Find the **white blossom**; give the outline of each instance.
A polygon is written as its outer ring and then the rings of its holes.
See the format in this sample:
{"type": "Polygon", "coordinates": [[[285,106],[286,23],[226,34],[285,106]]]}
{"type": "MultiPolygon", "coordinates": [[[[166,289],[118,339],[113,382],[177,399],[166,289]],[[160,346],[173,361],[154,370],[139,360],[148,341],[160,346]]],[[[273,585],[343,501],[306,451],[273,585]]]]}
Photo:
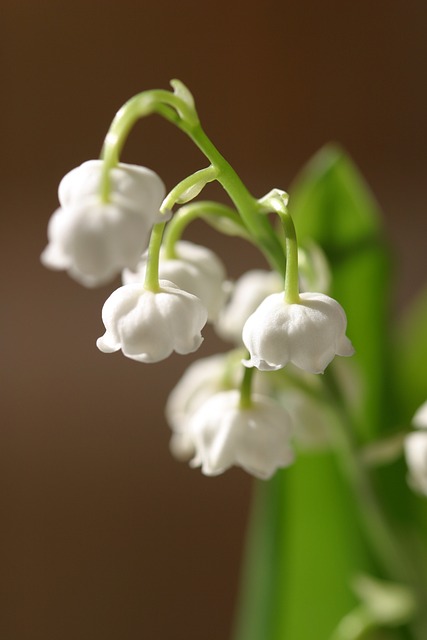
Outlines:
{"type": "MultiPolygon", "coordinates": [[[[241,383],[242,374],[241,356],[236,352],[217,354],[197,360],[191,363],[169,395],[165,408],[166,419],[172,431],[172,436],[170,442],[171,453],[179,460],[189,460],[194,454],[194,446],[189,430],[189,425],[192,415],[213,395],[221,391],[234,389],[241,383]]],[[[268,394],[270,390],[266,375],[256,375],[253,381],[254,392],[268,394]]]]}
{"type": "Polygon", "coordinates": [[[283,290],[283,278],[276,272],[257,269],[251,270],[242,275],[234,284],[230,300],[220,313],[215,328],[220,337],[237,345],[242,345],[242,332],[244,324],[249,317],[257,308],[262,301],[269,295],[283,290]]]}
{"type": "Polygon", "coordinates": [[[293,452],[290,444],[291,424],[288,414],[282,406],[268,398],[254,394],[251,408],[240,408],[239,403],[240,395],[237,390],[218,393],[205,402],[193,416],[189,425],[189,431],[196,453],[190,464],[195,467],[201,466],[203,474],[210,476],[217,475],[234,465],[241,467],[258,478],[269,479],[277,469],[290,465],[293,460],[293,452]]]}
{"type": "Polygon", "coordinates": [[[146,363],[157,362],[166,358],[174,351],[180,354],[186,354],[195,351],[203,341],[201,330],[207,321],[207,311],[198,298],[180,289],[174,284],[160,279],[160,292],[147,291],[140,282],[123,286],[112,293],[103,306],[102,317],[106,330],[105,334],[97,340],[97,347],[107,354],[121,349],[124,355],[132,359],[146,363]]]}
{"type": "MultiPolygon", "coordinates": [[[[160,254],[159,277],[172,282],[182,289],[198,297],[206,306],[208,313],[208,321],[215,322],[219,313],[225,302],[227,294],[226,272],[223,264],[213,251],[205,247],[186,241],[178,241],[175,245],[176,258],[165,260],[163,247],[160,254]]],[[[143,255],[134,272],[126,268],[121,276],[125,284],[144,280],[147,264],[147,254],[143,255]]]]}
{"type": "Polygon", "coordinates": [[[250,354],[250,359],[243,362],[248,367],[254,366],[262,370],[274,370],[281,369],[289,362],[306,371],[313,373],[322,373],[335,355],[350,356],[355,352],[351,343],[345,334],[347,323],[345,312],[335,300],[321,293],[301,293],[299,302],[290,304],[285,302],[283,293],[269,295],[248,319],[243,329],[243,341],[250,354]]]}
{"type": "Polygon", "coordinates": [[[101,196],[101,178],[103,161],[93,160],[84,163],[67,174],[60,183],[58,193],[61,207],[53,213],[48,225],[48,244],[41,257],[43,264],[52,269],[65,270],[80,283],[88,287],[101,285],[113,278],[125,267],[134,268],[147,245],[153,224],[167,220],[168,216],[160,214],[159,209],[165,194],[163,182],[156,174],[147,168],[121,163],[110,171],[111,184],[109,202],[103,202],[101,196]]]}

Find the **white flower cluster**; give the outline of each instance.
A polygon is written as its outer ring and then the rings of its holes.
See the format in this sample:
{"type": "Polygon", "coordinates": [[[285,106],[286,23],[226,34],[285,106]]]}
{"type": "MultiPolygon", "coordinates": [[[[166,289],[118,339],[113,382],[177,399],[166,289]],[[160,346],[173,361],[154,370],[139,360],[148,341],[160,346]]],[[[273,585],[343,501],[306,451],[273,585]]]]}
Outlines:
{"type": "MultiPolygon", "coordinates": [[[[266,371],[276,371],[291,363],[305,372],[322,373],[336,355],[351,356],[354,350],[346,335],[346,316],[340,305],[324,293],[302,293],[297,301],[291,304],[285,301],[282,276],[274,272],[256,270],[246,273],[235,283],[230,297],[225,268],[219,258],[210,250],[181,240],[175,243],[172,259],[160,250],[158,288],[146,284],[150,255],[147,251],[149,235],[154,225],[169,219],[159,211],[165,192],[162,181],[149,169],[121,163],[110,171],[108,197],[102,198],[103,161],[89,161],[67,174],[59,186],[60,208],[53,214],[48,227],[49,244],[42,255],[42,262],[50,268],[66,270],[73,278],[87,286],[101,285],[122,272],[123,285],[113,292],[104,304],[102,318],[106,331],[97,341],[98,349],[107,353],[121,350],[125,356],[144,363],[159,362],[174,352],[185,354],[195,351],[203,341],[201,332],[207,321],[211,322],[219,335],[239,348],[246,347],[250,357],[242,361],[245,367],[266,371]]],[[[242,370],[239,357],[239,376],[224,355],[194,363],[171,394],[165,411],[173,433],[171,448],[176,457],[188,459],[206,475],[216,475],[236,464],[259,478],[268,478],[279,468],[289,465],[293,459],[291,436],[298,426],[279,401],[271,399],[271,389],[257,375],[254,380],[254,392],[249,403],[243,403],[238,389],[242,370]]]]}

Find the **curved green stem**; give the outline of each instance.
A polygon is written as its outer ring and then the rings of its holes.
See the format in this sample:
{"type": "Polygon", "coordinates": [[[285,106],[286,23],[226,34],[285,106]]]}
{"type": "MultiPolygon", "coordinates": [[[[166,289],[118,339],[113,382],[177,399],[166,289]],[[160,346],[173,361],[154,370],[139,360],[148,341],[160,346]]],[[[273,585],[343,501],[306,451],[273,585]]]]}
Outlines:
{"type": "Polygon", "coordinates": [[[190,130],[185,125],[181,127],[210,161],[212,165],[218,169],[218,175],[217,179],[229,196],[239,212],[246,227],[251,236],[255,238],[270,265],[283,274],[285,261],[282,247],[280,242],[266,217],[261,214],[259,202],[249,192],[237,174],[231,166],[219,152],[204,132],[200,124],[198,124],[190,130]]]}
{"type": "Polygon", "coordinates": [[[169,91],[163,90],[148,90],[135,95],[120,108],[112,122],[104,142],[101,157],[104,161],[101,183],[101,197],[104,202],[109,201],[110,185],[109,170],[118,164],[120,155],[125,142],[132,128],[140,118],[156,113],[178,126],[184,121],[188,127],[198,124],[198,117],[195,109],[179,96],[169,91]]]}
{"type": "Polygon", "coordinates": [[[148,252],[147,268],[146,271],[144,284],[144,288],[155,293],[160,291],[159,278],[159,261],[161,244],[164,228],[166,223],[159,223],[154,225],[151,234],[148,252]]]}
{"type": "Polygon", "coordinates": [[[186,88],[177,81],[173,83],[176,93],[160,90],[145,91],[131,98],[119,111],[113,121],[106,137],[102,153],[104,161],[100,190],[103,201],[108,201],[110,193],[110,169],[117,165],[122,148],[131,129],[137,120],[153,113],[159,114],[186,133],[208,159],[217,173],[216,179],[223,187],[235,205],[250,235],[254,238],[272,267],[283,273],[285,261],[282,246],[268,220],[260,214],[260,204],[249,192],[235,171],[219,152],[202,129],[191,96],[186,88]]]}
{"type": "Polygon", "coordinates": [[[171,210],[176,203],[185,203],[197,196],[207,183],[213,181],[217,176],[218,172],[216,168],[212,166],[198,171],[184,179],[173,188],[164,200],[161,206],[161,211],[171,210]]]}
{"type": "Polygon", "coordinates": [[[207,201],[200,201],[185,205],[176,212],[167,226],[164,238],[164,242],[165,258],[172,259],[176,257],[174,248],[177,241],[180,239],[186,228],[193,220],[207,216],[216,216],[229,219],[238,226],[242,226],[241,220],[237,213],[229,207],[215,202],[207,201]]]}
{"type": "Polygon", "coordinates": [[[285,276],[285,302],[291,304],[300,302],[299,289],[298,266],[298,246],[295,227],[292,218],[287,210],[288,197],[287,193],[278,189],[274,189],[258,201],[264,213],[274,212],[279,216],[285,235],[286,275],[285,276]]]}

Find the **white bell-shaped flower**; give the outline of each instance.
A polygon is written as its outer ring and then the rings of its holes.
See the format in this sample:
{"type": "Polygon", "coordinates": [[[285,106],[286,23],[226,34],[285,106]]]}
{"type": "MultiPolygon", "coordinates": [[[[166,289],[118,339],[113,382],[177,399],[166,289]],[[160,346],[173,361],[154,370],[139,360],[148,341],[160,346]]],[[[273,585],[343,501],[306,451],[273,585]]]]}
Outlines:
{"type": "Polygon", "coordinates": [[[189,425],[189,431],[196,453],[190,464],[195,467],[201,466],[203,474],[210,476],[217,475],[234,465],[241,467],[258,478],[269,479],[278,468],[289,466],[294,458],[290,443],[291,429],[290,417],[282,406],[268,398],[254,394],[251,408],[242,409],[239,405],[240,395],[237,390],[218,393],[205,402],[193,416],[189,425]]]}
{"type": "MultiPolygon", "coordinates": [[[[178,241],[175,245],[176,259],[165,259],[163,247],[160,254],[159,277],[172,282],[182,289],[197,296],[204,304],[208,312],[208,321],[215,322],[219,313],[225,302],[227,294],[226,272],[223,264],[213,251],[205,247],[186,241],[178,241]]],[[[127,284],[133,282],[144,281],[147,264],[147,257],[145,253],[135,271],[125,269],[122,275],[123,282],[127,284]]]]}
{"type": "Polygon", "coordinates": [[[347,323],[345,312],[335,300],[321,293],[301,293],[299,302],[290,304],[285,302],[283,292],[267,297],[245,323],[242,335],[244,343],[250,354],[250,359],[243,362],[248,367],[254,366],[261,370],[275,370],[283,368],[289,362],[308,372],[321,374],[336,355],[351,356],[354,352],[353,346],[345,334],[347,323]]]}
{"type": "Polygon", "coordinates": [[[102,285],[117,275],[124,267],[135,268],[142,252],[146,249],[153,224],[167,220],[168,216],[160,214],[159,209],[165,194],[165,188],[160,178],[148,168],[121,163],[110,171],[111,188],[109,202],[103,203],[100,194],[103,161],[93,159],[70,171],[61,181],[58,192],[61,207],[54,212],[48,226],[49,243],[41,257],[43,264],[52,269],[65,270],[76,280],[87,287],[102,285]]]}
{"type": "Polygon", "coordinates": [[[228,303],[222,310],[219,315],[218,321],[215,326],[216,331],[220,337],[237,345],[242,345],[242,332],[245,322],[267,296],[273,293],[283,291],[283,279],[277,272],[261,270],[251,270],[242,275],[235,283],[233,287],[231,297],[228,303]]]}
{"type": "Polygon", "coordinates": [[[145,289],[142,283],[136,283],[123,286],[112,293],[103,306],[102,317],[106,330],[105,334],[97,340],[97,347],[107,354],[121,349],[125,356],[144,363],[158,362],[168,357],[174,351],[180,354],[186,354],[194,351],[202,344],[201,330],[207,322],[207,311],[198,298],[180,289],[175,284],[160,279],[160,292],[153,292],[145,289]]]}
{"type": "MultiPolygon", "coordinates": [[[[192,415],[212,396],[221,391],[235,389],[241,383],[242,373],[241,357],[238,352],[218,354],[197,360],[191,363],[169,395],[165,408],[166,419],[172,431],[170,446],[171,453],[179,460],[189,460],[194,454],[194,446],[188,428],[192,415]]],[[[256,375],[253,381],[253,389],[255,393],[269,394],[270,388],[267,375],[256,375]]]]}

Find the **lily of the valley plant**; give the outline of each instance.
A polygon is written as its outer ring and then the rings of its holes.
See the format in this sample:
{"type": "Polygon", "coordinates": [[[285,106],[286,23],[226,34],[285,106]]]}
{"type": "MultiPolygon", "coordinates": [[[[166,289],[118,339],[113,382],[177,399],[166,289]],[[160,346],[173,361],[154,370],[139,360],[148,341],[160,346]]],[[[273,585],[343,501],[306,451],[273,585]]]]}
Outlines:
{"type": "Polygon", "coordinates": [[[106,332],[96,342],[103,353],[117,352],[143,363],[159,362],[173,354],[195,353],[203,341],[203,328],[208,321],[232,349],[192,362],[170,395],[166,408],[173,455],[212,477],[236,465],[264,482],[257,482],[235,636],[238,640],[332,640],[427,638],[427,508],[427,413],[426,336],[427,305],[419,302],[403,328],[393,329],[387,299],[390,267],[376,206],[352,164],[338,148],[326,148],[307,166],[288,194],[277,188],[256,199],[203,131],[191,93],[176,79],[172,91],[152,90],[136,95],[119,110],[106,136],[100,160],[90,160],[69,172],[59,184],[59,207],[48,224],[48,244],[41,258],[46,267],[65,271],[84,286],[104,285],[120,274],[123,284],[108,297],[101,313],[106,332]],[[136,121],[155,113],[183,131],[205,156],[208,163],[167,192],[161,179],[150,169],[121,162],[122,148],[136,121]],[[265,261],[264,269],[255,268],[231,283],[223,260],[210,249],[182,239],[188,226],[200,217],[220,232],[257,246],[265,261]],[[207,183],[217,180],[229,198],[228,205],[198,198],[207,183]]]}

